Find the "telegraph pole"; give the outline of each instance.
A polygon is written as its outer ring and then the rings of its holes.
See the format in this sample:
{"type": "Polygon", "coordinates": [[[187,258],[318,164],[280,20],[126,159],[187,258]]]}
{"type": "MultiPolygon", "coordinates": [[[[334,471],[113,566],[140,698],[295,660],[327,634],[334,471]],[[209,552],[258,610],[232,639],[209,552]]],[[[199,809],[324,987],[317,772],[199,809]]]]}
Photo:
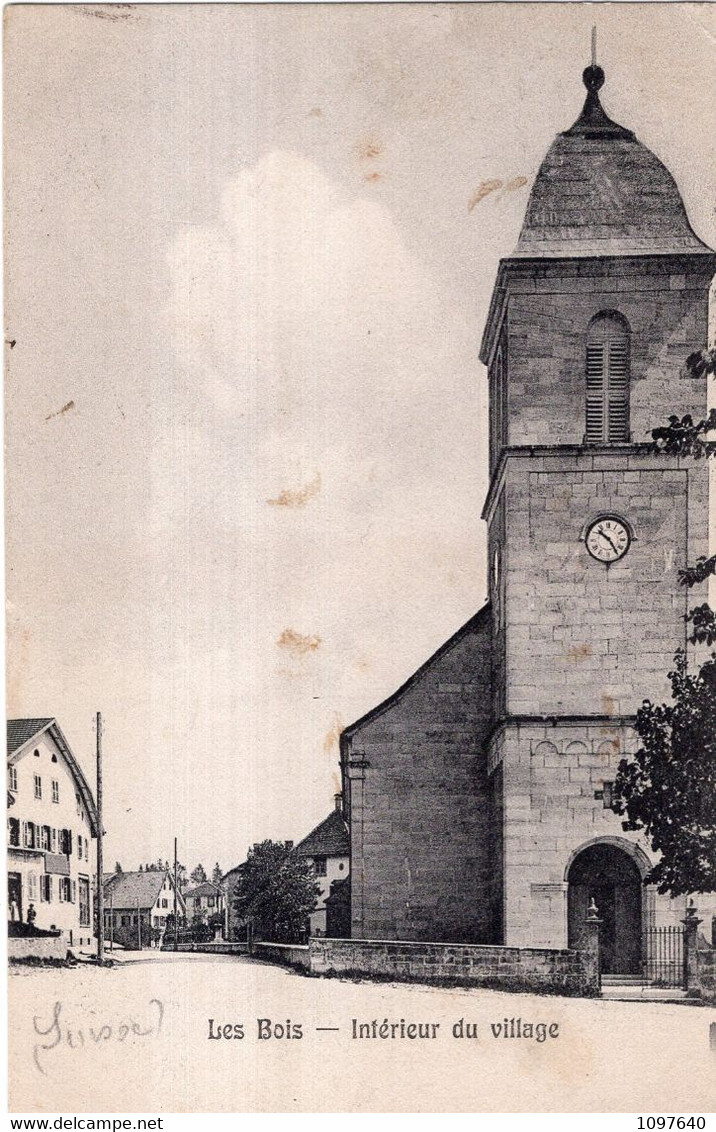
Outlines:
{"type": "Polygon", "coordinates": [[[104,902],[103,879],[103,817],[102,794],[102,725],[101,712],[96,713],[96,776],[98,828],[97,841],[97,901],[98,917],[97,958],[99,963],[103,963],[104,955],[104,902]]]}
{"type": "Polygon", "coordinates": [[[177,839],[175,836],[174,843],[174,868],[173,872],[174,882],[173,907],[174,913],[174,951],[176,952],[178,948],[178,912],[177,889],[177,873],[178,869],[177,860],[177,839]]]}

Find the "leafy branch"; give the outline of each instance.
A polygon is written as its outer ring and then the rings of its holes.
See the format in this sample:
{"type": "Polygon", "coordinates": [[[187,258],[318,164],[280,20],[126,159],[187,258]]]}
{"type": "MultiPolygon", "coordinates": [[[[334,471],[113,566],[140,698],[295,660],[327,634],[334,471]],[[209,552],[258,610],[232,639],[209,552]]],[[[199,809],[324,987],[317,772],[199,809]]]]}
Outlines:
{"type": "MultiPolygon", "coordinates": [[[[674,414],[670,415],[668,424],[652,430],[652,440],[651,451],[655,454],[674,456],[689,456],[696,459],[713,457],[716,453],[716,441],[702,439],[716,430],[716,409],[712,409],[706,417],[696,422],[689,413],[680,418],[674,414]]],[[[682,377],[697,380],[706,377],[716,375],[716,349],[712,348],[694,352],[686,360],[682,377]]]]}

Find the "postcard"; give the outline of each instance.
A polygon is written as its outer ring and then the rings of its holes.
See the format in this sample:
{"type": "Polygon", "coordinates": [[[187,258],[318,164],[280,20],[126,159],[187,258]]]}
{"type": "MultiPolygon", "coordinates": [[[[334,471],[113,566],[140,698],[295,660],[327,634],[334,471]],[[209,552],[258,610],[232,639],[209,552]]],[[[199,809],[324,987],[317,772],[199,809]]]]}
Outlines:
{"type": "Polygon", "coordinates": [[[710,606],[709,458],[715,454],[713,278],[716,272],[714,188],[716,9],[696,3],[159,4],[9,5],[4,11],[7,822],[10,1108],[14,1113],[663,1113],[701,1130],[716,1089],[715,613],[710,606]]]}

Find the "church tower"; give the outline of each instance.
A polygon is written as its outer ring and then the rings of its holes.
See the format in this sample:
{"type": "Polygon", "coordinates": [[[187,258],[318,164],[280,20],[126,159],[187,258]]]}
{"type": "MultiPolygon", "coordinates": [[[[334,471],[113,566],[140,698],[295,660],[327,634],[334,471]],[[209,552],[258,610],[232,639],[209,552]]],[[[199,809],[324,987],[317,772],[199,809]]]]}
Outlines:
{"type": "Polygon", "coordinates": [[[627,973],[639,970],[646,925],[684,912],[641,884],[651,864],[647,843],[627,832],[611,807],[611,788],[621,756],[635,749],[634,716],[643,699],[669,699],[668,674],[676,649],[687,647],[687,604],[706,600],[699,586],[691,594],[678,583],[678,570],[708,551],[708,475],[705,463],[653,455],[648,449],[652,429],[667,422],[670,413],[706,415],[706,380],[681,380],[686,356],[707,345],[709,289],[716,266],[716,254],[692,232],[676,182],[655,155],[605,113],[599,98],[605,75],[595,63],[583,72],[587,98],[577,122],[553,141],[535,180],[516,250],[500,264],[480,355],[489,372],[491,481],[483,516],[488,523],[494,724],[487,750],[487,772],[492,805],[495,936],[510,945],[563,947],[577,943],[588,900],[594,896],[603,918],[604,970],[627,973]]]}

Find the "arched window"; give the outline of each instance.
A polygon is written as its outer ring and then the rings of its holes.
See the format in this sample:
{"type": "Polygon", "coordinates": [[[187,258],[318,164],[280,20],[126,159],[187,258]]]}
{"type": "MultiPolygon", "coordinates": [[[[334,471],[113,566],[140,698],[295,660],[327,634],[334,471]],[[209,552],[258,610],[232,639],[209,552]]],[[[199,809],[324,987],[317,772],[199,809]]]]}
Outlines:
{"type": "Polygon", "coordinates": [[[586,351],[586,433],[585,438],[587,443],[601,443],[627,441],[629,437],[630,331],[627,321],[619,314],[611,312],[598,314],[589,324],[586,351]]]}

